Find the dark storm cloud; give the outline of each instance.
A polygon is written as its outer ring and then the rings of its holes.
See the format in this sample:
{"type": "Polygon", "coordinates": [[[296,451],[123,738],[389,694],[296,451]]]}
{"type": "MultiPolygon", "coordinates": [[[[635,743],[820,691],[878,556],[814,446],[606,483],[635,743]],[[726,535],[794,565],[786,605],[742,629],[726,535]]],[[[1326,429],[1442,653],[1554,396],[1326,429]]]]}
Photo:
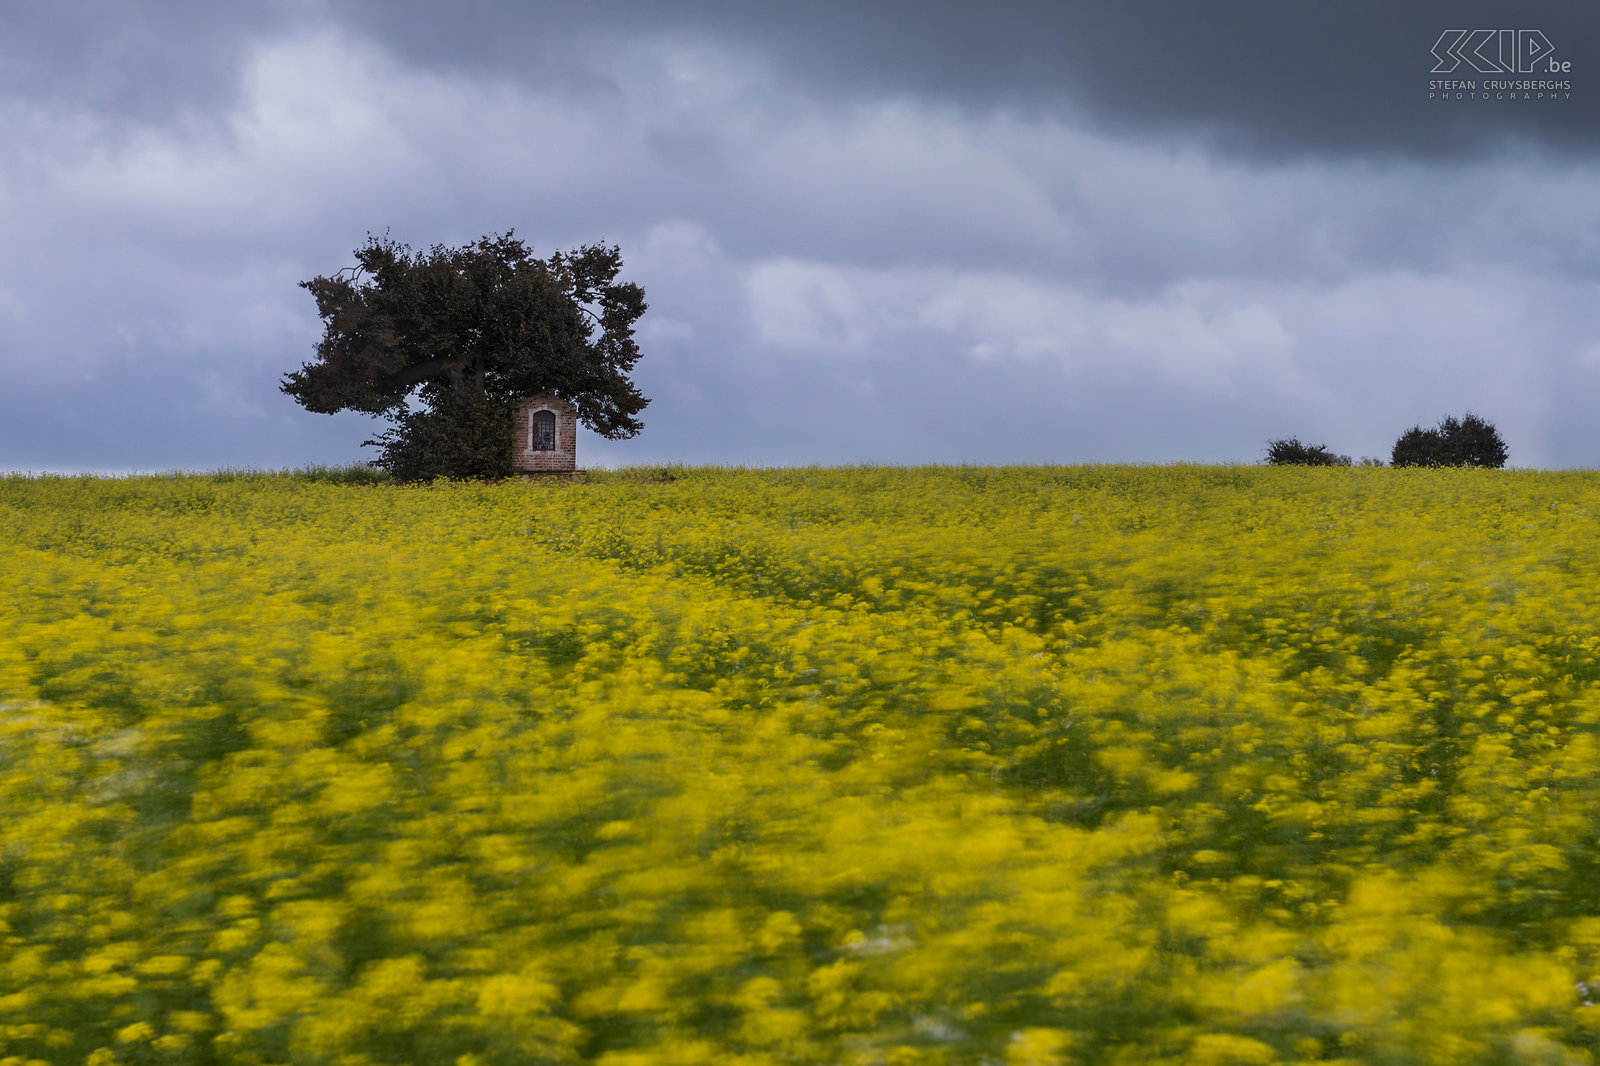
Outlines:
{"type": "Polygon", "coordinates": [[[558,80],[568,72],[566,42],[598,43],[654,34],[720,42],[753,51],[811,94],[848,99],[907,96],[970,107],[1079,112],[1103,129],[1200,139],[1233,152],[1262,157],[1345,155],[1448,157],[1518,149],[1528,142],[1587,154],[1600,145],[1600,5],[1558,0],[1513,4],[1478,1],[1416,4],[1377,0],[1316,3],[1275,0],[1213,0],[1203,3],[1138,0],[1090,4],[993,2],[818,0],[803,4],[597,2],[570,7],[485,0],[458,2],[444,21],[433,4],[379,0],[330,0],[335,16],[415,63],[505,77],[558,80]],[[1432,48],[1443,30],[1503,27],[1541,28],[1555,47],[1555,58],[1571,62],[1575,89],[1570,101],[1428,101],[1432,48]]]}
{"type": "Polygon", "coordinates": [[[160,3],[130,3],[123,0],[6,3],[0,10],[0,98],[26,99],[31,105],[108,114],[150,123],[216,116],[237,99],[239,71],[260,37],[293,26],[309,13],[309,5],[285,0],[164,0],[160,3]]]}

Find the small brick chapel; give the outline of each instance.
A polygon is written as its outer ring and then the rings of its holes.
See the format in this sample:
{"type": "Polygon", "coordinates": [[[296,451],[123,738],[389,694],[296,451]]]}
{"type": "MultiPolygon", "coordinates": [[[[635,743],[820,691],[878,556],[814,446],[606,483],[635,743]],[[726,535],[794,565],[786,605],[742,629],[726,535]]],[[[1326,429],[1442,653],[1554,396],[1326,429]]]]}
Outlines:
{"type": "Polygon", "coordinates": [[[513,421],[515,437],[512,458],[513,469],[519,474],[573,472],[576,468],[577,417],[574,405],[549,393],[539,393],[528,397],[515,408],[513,421]]]}

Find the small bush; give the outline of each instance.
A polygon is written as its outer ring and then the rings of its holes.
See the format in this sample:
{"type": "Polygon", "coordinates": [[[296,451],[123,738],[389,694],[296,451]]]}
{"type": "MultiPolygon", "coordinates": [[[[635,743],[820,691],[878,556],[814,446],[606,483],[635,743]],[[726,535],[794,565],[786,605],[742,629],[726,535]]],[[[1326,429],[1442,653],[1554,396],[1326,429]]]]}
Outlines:
{"type": "Polygon", "coordinates": [[[1350,466],[1352,461],[1349,456],[1335,454],[1325,444],[1307,445],[1294,438],[1271,441],[1268,446],[1266,461],[1267,465],[1350,466]]]}

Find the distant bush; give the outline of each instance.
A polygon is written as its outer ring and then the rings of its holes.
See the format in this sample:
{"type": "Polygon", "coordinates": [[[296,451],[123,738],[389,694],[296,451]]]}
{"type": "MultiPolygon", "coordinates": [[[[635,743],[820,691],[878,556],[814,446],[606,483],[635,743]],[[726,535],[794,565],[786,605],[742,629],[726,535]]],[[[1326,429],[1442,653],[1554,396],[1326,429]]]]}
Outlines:
{"type": "Polygon", "coordinates": [[[1462,466],[1496,468],[1503,467],[1508,457],[1507,447],[1493,424],[1469,412],[1461,420],[1449,415],[1440,421],[1436,428],[1428,429],[1415,426],[1405,432],[1394,444],[1391,459],[1392,466],[1462,466]]]}
{"type": "Polygon", "coordinates": [[[1392,449],[1391,462],[1394,467],[1449,465],[1444,462],[1444,445],[1442,434],[1436,429],[1425,430],[1419,426],[1414,426],[1399,437],[1392,449]]]}
{"type": "Polygon", "coordinates": [[[1349,456],[1335,454],[1324,444],[1309,445],[1301,443],[1296,437],[1271,441],[1268,446],[1266,461],[1267,465],[1349,466],[1353,462],[1349,456]]]}

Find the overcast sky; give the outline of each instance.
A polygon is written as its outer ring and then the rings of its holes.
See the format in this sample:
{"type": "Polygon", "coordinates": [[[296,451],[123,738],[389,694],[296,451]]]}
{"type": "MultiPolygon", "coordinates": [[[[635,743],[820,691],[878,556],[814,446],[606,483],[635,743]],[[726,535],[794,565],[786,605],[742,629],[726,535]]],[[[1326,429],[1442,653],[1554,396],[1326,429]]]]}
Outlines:
{"type": "Polygon", "coordinates": [[[423,3],[412,0],[0,0],[0,470],[145,470],[342,463],[370,457],[360,442],[383,427],[362,415],[311,415],[277,390],[280,377],[310,358],[322,326],[299,281],[349,265],[369,231],[422,247],[513,229],[541,255],[588,242],[616,243],[651,305],[640,328],[646,430],[631,441],[580,440],[579,465],[1260,460],[1269,440],[1292,435],[1354,455],[1385,456],[1403,429],[1471,410],[1498,424],[1516,466],[1600,467],[1600,4],[1519,2],[895,3],[423,3]],[[1532,50],[1536,72],[1495,73],[1501,42],[1532,50]],[[1567,84],[1533,99],[1484,87],[1514,79],[1567,84]],[[1429,100],[1429,79],[1475,80],[1476,91],[1429,100]],[[1537,30],[1462,38],[1446,30],[1537,30]]]}

